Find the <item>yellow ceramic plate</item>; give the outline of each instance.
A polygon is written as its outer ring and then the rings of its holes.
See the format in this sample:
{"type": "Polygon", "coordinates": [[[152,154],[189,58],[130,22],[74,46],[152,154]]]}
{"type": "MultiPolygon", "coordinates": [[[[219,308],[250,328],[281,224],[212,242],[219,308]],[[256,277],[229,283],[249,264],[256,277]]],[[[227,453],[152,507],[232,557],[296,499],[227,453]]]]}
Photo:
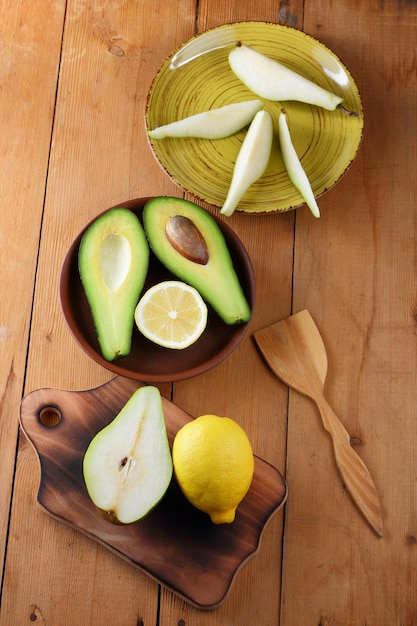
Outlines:
{"type": "MultiPolygon", "coordinates": [[[[340,179],[354,159],[361,141],[363,129],[363,112],[359,91],[351,75],[338,58],[324,45],[305,33],[288,27],[262,22],[242,22],[214,28],[190,40],[165,61],[152,83],[147,102],[146,123],[148,130],[197,113],[238,101],[257,98],[233,73],[228,62],[228,54],[236,42],[240,41],[281,62],[325,88],[343,97],[346,108],[355,111],[359,116],[352,117],[340,110],[330,111],[298,102],[265,102],[265,108],[272,113],[277,137],[277,119],[280,109],[284,106],[287,112],[292,140],[317,197],[326,191],[340,179]]],[[[154,155],[173,181],[199,199],[220,208],[226,197],[231,180],[234,164],[247,129],[245,129],[230,137],[216,141],[190,138],[170,138],[150,141],[154,155]]],[[[252,213],[291,210],[304,203],[302,198],[289,179],[283,164],[278,142],[276,138],[266,173],[247,191],[237,210],[252,213]]]]}

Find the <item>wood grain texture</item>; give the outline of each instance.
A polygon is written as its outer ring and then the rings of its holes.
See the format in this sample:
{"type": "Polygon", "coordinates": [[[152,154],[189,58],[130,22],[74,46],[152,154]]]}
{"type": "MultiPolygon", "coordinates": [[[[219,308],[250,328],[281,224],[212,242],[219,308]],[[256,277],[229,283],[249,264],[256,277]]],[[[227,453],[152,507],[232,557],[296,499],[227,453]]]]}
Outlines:
{"type": "Polygon", "coordinates": [[[272,371],[286,384],[315,402],[319,410],[325,430],[331,435],[336,464],[346,487],[359,509],[380,538],[383,532],[382,512],[377,491],[370,472],[352,446],[349,434],[326,400],[323,391],[327,375],[328,364],[325,346],[315,323],[308,310],[304,309],[284,319],[256,332],[254,336],[262,354],[272,371]]]}
{"type": "MultiPolygon", "coordinates": [[[[277,386],[275,378],[260,360],[253,338],[249,336],[229,358],[226,362],[202,377],[198,388],[188,380],[174,386],[174,400],[192,414],[212,412],[233,417],[243,426],[255,443],[255,451],[262,451],[262,456],[283,471],[286,463],[286,439],[288,391],[284,385],[277,386]]],[[[256,277],[257,299],[249,333],[289,314],[291,310],[294,233],[294,213],[290,212],[277,219],[270,216],[251,216],[249,223],[247,216],[236,213],[227,220],[250,251],[256,277]]],[[[231,626],[256,622],[271,626],[276,626],[280,621],[281,569],[277,565],[282,560],[283,518],[278,514],[265,529],[260,554],[261,563],[252,560],[238,578],[225,603],[211,617],[210,626],[231,626]]],[[[280,2],[261,0],[255,2],[214,2],[210,0],[200,0],[198,14],[198,32],[226,23],[243,20],[265,20],[300,28],[302,24],[302,1],[280,2]]],[[[163,592],[161,607],[161,625],[168,626],[173,616],[179,622],[191,623],[195,626],[207,626],[206,616],[195,612],[180,603],[168,593],[163,592]]]]}
{"type": "Polygon", "coordinates": [[[308,399],[291,392],[288,425],[288,470],[286,476],[291,494],[286,531],[286,557],[283,564],[283,598],[281,621],[284,625],[301,623],[341,625],[364,624],[368,626],[414,624],[417,614],[417,597],[410,591],[416,584],[416,492],[410,483],[417,474],[416,443],[416,341],[414,313],[416,298],[415,248],[416,156],[412,138],[416,132],[416,81],[414,47],[417,23],[415,3],[389,1],[363,3],[359,10],[346,2],[330,3],[323,1],[305,3],[304,29],[329,45],[350,68],[361,91],[365,115],[365,133],[358,159],[333,192],[323,197],[321,224],[313,223],[303,212],[297,212],[294,278],[294,311],[308,308],[319,327],[328,352],[329,370],[324,393],[355,442],[355,447],[371,471],[383,506],[384,534],[381,540],[364,526],[343,486],[334,487],[327,461],[331,444],[317,445],[321,425],[316,408],[308,399]],[[301,608],[293,595],[295,580],[301,581],[304,594],[301,608]],[[305,479],[315,474],[318,488],[310,492],[305,479]]]}
{"type": "Polygon", "coordinates": [[[415,2],[403,0],[371,0],[365,3],[327,0],[175,0],[158,4],[151,0],[72,0],[48,3],[0,0],[2,61],[0,100],[5,121],[0,134],[2,268],[0,322],[2,329],[0,376],[1,511],[7,510],[13,488],[12,516],[1,513],[2,543],[7,539],[0,613],[0,626],[19,626],[31,621],[62,626],[89,626],[96,624],[163,626],[229,626],[256,624],[267,626],[411,626],[416,623],[417,447],[416,258],[416,115],[417,97],[415,47],[417,26],[415,2]],[[320,199],[321,219],[314,221],[306,208],[277,217],[232,216],[229,222],[249,250],[257,278],[257,301],[250,333],[307,307],[323,335],[330,365],[324,392],[372,474],[383,506],[384,534],[381,540],[364,524],[341,481],[335,481],[331,447],[313,403],[279,382],[261,359],[250,334],[225,362],[193,380],[163,386],[164,393],[191,415],[213,412],[233,417],[247,429],[256,453],[284,472],[290,495],[283,515],[278,514],[267,524],[258,554],[239,573],[225,603],[210,614],[194,608],[138,570],[80,532],[51,518],[36,506],[39,469],[33,449],[22,436],[13,476],[19,400],[24,381],[25,392],[44,387],[90,389],[108,380],[111,374],[89,360],[67,333],[57,297],[59,270],[69,244],[87,221],[106,208],[126,199],[166,193],[181,195],[150,154],[143,121],[148,85],[165,58],[196,32],[231,21],[255,19],[278,22],[303,30],[329,46],[350,70],[361,91],[365,115],[364,139],[356,161],[338,185],[320,199]],[[31,313],[36,268],[36,292],[31,313]]]}
{"type": "Polygon", "coordinates": [[[0,198],[1,299],[0,310],[0,474],[2,478],[0,493],[0,554],[4,556],[15,459],[15,451],[18,434],[18,422],[15,408],[20,399],[24,377],[31,311],[48,162],[65,3],[58,0],[46,8],[36,0],[32,3],[18,3],[11,12],[9,3],[0,1],[0,50],[1,54],[0,81],[0,107],[2,118],[0,137],[0,198]],[[48,42],[49,53],[45,54],[45,30],[50,33],[48,42]],[[38,18],[41,11],[43,16],[42,23],[38,18]]]}
{"type": "MultiPolygon", "coordinates": [[[[257,552],[265,524],[287,499],[286,482],[275,468],[256,456],[255,469],[251,487],[238,508],[233,524],[214,525],[206,514],[196,510],[182,495],[174,478],[163,500],[140,522],[127,525],[115,525],[104,519],[92,503],[86,490],[82,472],[83,458],[89,444],[95,435],[112,421],[141,384],[123,377],[117,377],[93,390],[73,391],[57,389],[42,389],[33,391],[22,401],[20,415],[22,428],[34,447],[40,462],[40,481],[37,499],[43,509],[57,519],[85,533],[175,592],[200,609],[214,609],[224,601],[238,571],[257,552]]],[[[170,447],[178,430],[193,418],[166,398],[161,398],[170,447]]]]}
{"type": "MultiPolygon", "coordinates": [[[[66,328],[60,309],[58,295],[59,272],[66,252],[72,240],[85,224],[103,210],[126,199],[178,191],[154,160],[149,157],[143,118],[147,91],[161,60],[193,34],[196,3],[186,0],[156,6],[154,0],[97,2],[72,0],[62,4],[62,20],[53,24],[47,17],[59,3],[33,3],[26,14],[27,3],[1,3],[6,23],[16,21],[22,29],[38,33],[38,54],[34,59],[36,70],[23,64],[22,86],[33,98],[46,95],[39,87],[49,80],[52,85],[52,102],[43,100],[23,117],[14,118],[11,135],[21,128],[22,160],[29,169],[24,181],[43,182],[38,197],[45,202],[40,243],[40,212],[38,229],[25,219],[37,206],[20,186],[19,168],[6,152],[3,157],[10,170],[9,179],[22,193],[11,198],[9,223],[16,228],[16,238],[23,252],[22,265],[17,269],[10,266],[10,319],[21,319],[10,354],[9,367],[12,360],[20,366],[20,381],[4,408],[13,419],[14,432],[2,457],[7,467],[4,493],[11,488],[18,422],[17,407],[22,394],[23,369],[27,364],[26,390],[49,386],[78,389],[91,388],[110,379],[110,373],[93,363],[75,343],[66,328]],[[52,141],[50,123],[45,151],[45,169],[41,170],[41,145],[32,140],[32,133],[43,119],[46,111],[54,118],[52,141]],[[32,239],[35,245],[34,260],[39,246],[37,285],[31,320],[30,310],[34,281],[34,265],[27,259],[32,239]],[[25,361],[26,346],[21,341],[32,323],[31,346],[25,361]],[[12,299],[13,285],[21,285],[17,299],[12,299]],[[28,157],[29,151],[34,165],[31,172],[28,157]],[[19,283],[23,275],[29,284],[19,283]]],[[[32,494],[37,467],[36,457],[23,441],[17,462],[8,556],[10,565],[4,578],[0,623],[9,625],[27,623],[33,602],[41,609],[44,619],[53,624],[74,624],[133,623],[141,619],[147,624],[157,619],[158,585],[114,555],[75,532],[25,507],[26,494],[32,494]],[[119,597],[120,604],[109,606],[108,597],[119,597]]],[[[2,99],[20,102],[20,89],[11,76],[9,93],[2,91],[2,99]]],[[[18,47],[23,35],[16,33],[18,47]]],[[[19,75],[17,57],[14,75],[19,75]]],[[[170,384],[163,388],[170,394],[170,384]]],[[[6,517],[2,523],[6,533],[6,517]]]]}

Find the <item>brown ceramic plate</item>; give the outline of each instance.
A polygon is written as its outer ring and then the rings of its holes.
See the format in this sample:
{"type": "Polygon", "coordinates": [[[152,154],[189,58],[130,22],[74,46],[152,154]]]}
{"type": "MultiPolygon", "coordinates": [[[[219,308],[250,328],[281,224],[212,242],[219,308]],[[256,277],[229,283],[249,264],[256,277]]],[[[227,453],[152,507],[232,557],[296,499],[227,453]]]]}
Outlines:
{"type": "MultiPolygon", "coordinates": [[[[277,469],[259,457],[255,456],[255,471],[251,487],[239,506],[234,523],[217,525],[211,523],[209,516],[192,507],[181,494],[174,478],[165,496],[147,517],[136,523],[128,525],[114,525],[104,519],[95,508],[86,491],[82,473],[83,457],[91,439],[113,419],[141,383],[125,378],[116,377],[98,388],[80,391],[71,391],[51,388],[32,391],[23,399],[20,410],[20,422],[23,430],[37,453],[40,464],[40,479],[37,500],[44,511],[60,521],[84,533],[147,574],[199,609],[214,609],[224,601],[239,570],[259,549],[262,533],[271,516],[281,508],[288,496],[285,480],[277,469]]],[[[171,445],[176,432],[192,417],[175,404],[163,397],[163,405],[168,437],[171,445]]]]}
{"type": "MultiPolygon", "coordinates": [[[[248,323],[230,326],[225,324],[215,312],[209,307],[207,327],[199,339],[191,346],[182,350],[173,350],[161,347],[143,337],[134,324],[131,354],[112,362],[106,361],[101,354],[91,313],[80,279],[78,268],[78,249],[83,234],[90,224],[87,224],[74,241],[68,251],[62,267],[60,279],[60,296],[61,308],[68,327],[74,338],[90,357],[107,369],[117,374],[145,382],[172,382],[192,377],[210,369],[226,358],[236,347],[247,332],[248,323]]],[[[254,305],[255,289],[253,269],[248,255],[241,241],[228,225],[213,215],[224,235],[236,270],[252,310],[254,305]]],[[[147,279],[143,291],[155,283],[175,277],[151,253],[147,279]]],[[[145,204],[149,197],[124,202],[118,205],[130,209],[140,218],[145,204]]]]}

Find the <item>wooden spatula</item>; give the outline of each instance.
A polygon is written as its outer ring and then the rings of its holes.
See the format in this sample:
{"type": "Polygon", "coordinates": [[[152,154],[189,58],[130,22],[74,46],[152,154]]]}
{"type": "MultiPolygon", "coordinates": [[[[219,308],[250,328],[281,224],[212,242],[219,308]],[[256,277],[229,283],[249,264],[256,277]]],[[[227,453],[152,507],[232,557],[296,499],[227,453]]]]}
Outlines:
{"type": "Polygon", "coordinates": [[[337,464],[346,487],[363,515],[378,535],[382,537],[382,512],[376,488],[367,467],[351,446],[349,434],[325,399],[323,393],[328,364],[326,350],[320,334],[308,310],[303,310],[262,330],[255,332],[254,337],[263,355],[273,372],[286,384],[315,401],[321,415],[324,427],[331,435],[337,464]]]}

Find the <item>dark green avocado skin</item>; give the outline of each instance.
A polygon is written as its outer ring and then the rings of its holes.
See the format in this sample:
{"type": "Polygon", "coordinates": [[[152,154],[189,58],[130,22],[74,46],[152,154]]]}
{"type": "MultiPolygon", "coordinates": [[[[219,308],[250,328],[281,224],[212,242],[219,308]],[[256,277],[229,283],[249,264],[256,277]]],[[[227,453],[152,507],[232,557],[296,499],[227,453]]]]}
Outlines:
{"type": "Polygon", "coordinates": [[[149,200],[144,207],[142,216],[145,232],[152,250],[159,260],[177,277],[197,289],[205,300],[217,313],[226,324],[237,324],[249,321],[251,314],[251,310],[234,267],[224,236],[215,220],[206,210],[192,202],[175,197],[161,196],[149,200]],[[208,252],[208,261],[204,265],[189,259],[173,247],[166,234],[166,226],[170,219],[176,216],[183,216],[188,218],[198,230],[204,239],[208,252]]]}

